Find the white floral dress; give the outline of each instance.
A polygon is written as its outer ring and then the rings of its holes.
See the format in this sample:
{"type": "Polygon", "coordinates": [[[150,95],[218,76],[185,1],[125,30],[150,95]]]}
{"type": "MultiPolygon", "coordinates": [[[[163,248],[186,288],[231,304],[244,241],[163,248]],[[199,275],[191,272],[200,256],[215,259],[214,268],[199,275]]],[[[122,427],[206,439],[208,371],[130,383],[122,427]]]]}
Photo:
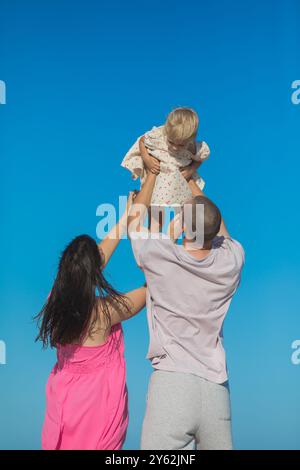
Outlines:
{"type": "MultiPolygon", "coordinates": [[[[170,153],[166,136],[164,130],[164,126],[154,127],[150,131],[146,132],[144,143],[149,153],[160,161],[160,172],[156,179],[156,181],[152,196],[151,205],[183,205],[192,195],[189,185],[179,170],[180,167],[184,167],[195,161],[202,161],[207,159],[210,154],[210,150],[208,146],[204,141],[196,142],[196,153],[194,154],[188,149],[181,149],[175,153],[170,153]]],[[[129,150],[122,161],[121,165],[131,171],[133,179],[140,177],[141,185],[145,182],[146,174],[144,164],[139,148],[139,138],[129,150]]],[[[195,170],[193,177],[201,190],[204,188],[205,183],[195,170]]]]}

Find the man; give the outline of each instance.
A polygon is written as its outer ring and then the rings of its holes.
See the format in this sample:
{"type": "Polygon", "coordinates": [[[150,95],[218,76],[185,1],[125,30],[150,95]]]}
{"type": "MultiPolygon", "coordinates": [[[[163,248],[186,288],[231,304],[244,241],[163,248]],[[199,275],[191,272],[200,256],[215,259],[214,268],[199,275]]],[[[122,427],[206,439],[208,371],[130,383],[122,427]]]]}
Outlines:
{"type": "Polygon", "coordinates": [[[182,245],[177,245],[168,235],[149,233],[139,222],[147,213],[155,183],[156,175],[149,172],[146,180],[132,207],[128,221],[132,247],[136,261],[144,272],[147,283],[147,312],[150,341],[148,356],[154,369],[150,381],[147,398],[147,406],[142,431],[141,448],[158,450],[193,449],[196,443],[197,449],[232,449],[230,398],[225,353],[223,346],[222,326],[232,298],[239,284],[241,272],[244,262],[244,251],[240,243],[230,237],[219,210],[212,201],[205,197],[193,180],[189,182],[194,198],[183,207],[185,237],[182,245]],[[199,206],[204,208],[204,218],[199,222],[197,215],[199,206]],[[197,243],[202,236],[203,246],[197,243]]]}

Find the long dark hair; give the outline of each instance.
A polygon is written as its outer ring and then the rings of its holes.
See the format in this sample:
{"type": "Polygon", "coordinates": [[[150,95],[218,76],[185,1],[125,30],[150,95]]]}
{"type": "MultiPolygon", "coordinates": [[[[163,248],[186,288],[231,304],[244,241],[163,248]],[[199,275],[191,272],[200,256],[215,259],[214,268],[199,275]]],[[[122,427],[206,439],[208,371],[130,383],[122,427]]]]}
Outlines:
{"type": "Polygon", "coordinates": [[[111,330],[111,319],[109,311],[109,303],[116,305],[123,311],[129,308],[125,297],[113,288],[107,281],[103,275],[102,268],[104,260],[95,241],[89,235],[81,235],[72,240],[62,253],[59,263],[57,275],[51,292],[47,301],[35,319],[38,323],[39,331],[36,341],[41,340],[44,347],[70,344],[81,340],[85,334],[91,334],[97,321],[97,314],[92,318],[93,312],[97,311],[97,293],[101,301],[101,307],[103,323],[102,329],[111,330]]]}

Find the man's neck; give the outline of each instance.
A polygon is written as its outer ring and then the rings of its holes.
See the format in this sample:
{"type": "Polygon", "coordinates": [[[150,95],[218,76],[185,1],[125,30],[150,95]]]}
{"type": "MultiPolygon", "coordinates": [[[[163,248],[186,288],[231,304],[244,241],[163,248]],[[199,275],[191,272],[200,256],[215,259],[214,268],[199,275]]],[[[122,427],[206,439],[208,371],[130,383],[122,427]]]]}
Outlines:
{"type": "Polygon", "coordinates": [[[185,250],[189,252],[189,254],[196,258],[200,260],[204,258],[210,253],[212,247],[211,244],[212,243],[204,245],[202,248],[197,248],[193,247],[193,243],[191,242],[190,242],[184,238],[183,242],[183,246],[185,250]]]}

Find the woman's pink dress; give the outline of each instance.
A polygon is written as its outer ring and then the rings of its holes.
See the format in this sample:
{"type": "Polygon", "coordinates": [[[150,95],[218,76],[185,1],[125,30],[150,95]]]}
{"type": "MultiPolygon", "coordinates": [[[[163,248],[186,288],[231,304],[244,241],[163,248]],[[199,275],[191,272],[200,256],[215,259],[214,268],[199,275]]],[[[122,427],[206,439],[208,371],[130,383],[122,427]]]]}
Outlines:
{"type": "Polygon", "coordinates": [[[79,346],[75,345],[59,346],[57,350],[57,361],[49,377],[46,388],[46,411],[42,434],[42,449],[47,450],[72,449],[83,450],[116,450],[121,449],[125,439],[128,422],[127,389],[126,384],[126,371],[124,355],[124,341],[122,328],[120,324],[113,327],[109,339],[101,346],[79,346]]]}

